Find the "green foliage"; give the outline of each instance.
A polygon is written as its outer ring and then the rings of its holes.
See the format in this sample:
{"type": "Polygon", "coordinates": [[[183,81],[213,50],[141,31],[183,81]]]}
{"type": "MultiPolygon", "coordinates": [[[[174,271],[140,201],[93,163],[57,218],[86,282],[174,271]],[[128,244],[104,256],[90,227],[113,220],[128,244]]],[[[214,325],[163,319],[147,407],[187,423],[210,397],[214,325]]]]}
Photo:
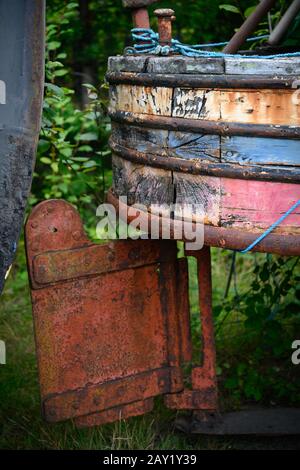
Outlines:
{"type": "MultiPolygon", "coordinates": [[[[270,12],[268,16],[261,21],[259,25],[254,34],[254,36],[267,35],[270,33],[271,28],[274,28],[286,10],[290,3],[286,0],[278,0],[274,8],[270,12]]],[[[244,21],[253,13],[257,6],[257,2],[251,1],[252,2],[247,1],[233,0],[229,3],[223,4],[218,7],[225,12],[233,13],[239,16],[244,21]],[[250,2],[252,5],[248,6],[250,2]]],[[[252,48],[258,45],[257,43],[253,43],[252,48]]]]}
{"type": "Polygon", "coordinates": [[[45,94],[41,135],[39,141],[37,163],[31,200],[32,205],[40,200],[52,198],[63,198],[76,205],[80,209],[92,212],[103,199],[109,174],[110,154],[107,143],[110,126],[106,116],[107,88],[105,84],[98,87],[88,84],[82,84],[87,91],[88,101],[84,107],[80,108],[76,105],[75,91],[61,83],[67,81],[70,74],[69,68],[65,66],[66,53],[62,50],[62,39],[72,33],[71,23],[77,15],[78,4],[73,2],[65,5],[51,16],[47,27],[46,68],[46,75],[45,94]]]}
{"type": "Polygon", "coordinates": [[[300,300],[299,283],[300,277],[299,258],[282,258],[268,255],[266,259],[262,254],[253,271],[249,285],[241,295],[237,291],[229,298],[216,305],[215,312],[217,314],[216,325],[221,358],[226,357],[225,363],[227,367],[220,365],[219,373],[225,376],[225,386],[230,392],[231,398],[239,400],[244,399],[258,401],[262,401],[300,403],[299,376],[291,361],[291,344],[296,337],[300,327],[300,300]],[[232,337],[234,331],[236,336],[232,337]]]}
{"type": "MultiPolygon", "coordinates": [[[[89,227],[95,226],[95,207],[102,201],[111,181],[110,154],[107,143],[110,127],[106,112],[107,102],[107,86],[103,81],[108,56],[121,53],[130,40],[131,19],[130,12],[123,9],[120,0],[47,0],[47,15],[46,85],[43,118],[30,205],[49,198],[64,198],[77,206],[89,227]]],[[[300,369],[291,364],[291,343],[300,334],[300,273],[298,260],[260,255],[238,255],[230,294],[224,299],[227,272],[231,262],[231,252],[213,249],[213,299],[216,330],[219,384],[225,407],[239,407],[248,401],[300,405],[300,369]]],[[[152,414],[121,423],[88,430],[77,430],[73,424],[47,425],[40,417],[38,384],[24,248],[21,242],[18,258],[1,299],[0,338],[7,341],[8,363],[1,371],[0,448],[103,449],[164,449],[229,448],[231,443],[225,440],[193,440],[175,433],[171,426],[175,414],[162,409],[159,402],[152,414]]],[[[252,11],[257,1],[200,0],[189,2],[188,9],[186,0],[163,0],[159,6],[175,8],[177,20],[174,25],[175,37],[187,43],[209,42],[229,39],[235,30],[252,11]]],[[[190,293],[193,338],[195,345],[195,359],[199,361],[201,327],[198,300],[198,289],[195,260],[189,259],[191,288],[190,293]]],[[[272,24],[276,24],[288,3],[282,0],[272,14],[272,24]]],[[[299,18],[290,30],[291,42],[299,32],[299,18]]],[[[255,34],[265,34],[268,30],[268,23],[264,20],[255,34]]],[[[152,25],[156,30],[156,22],[152,19],[152,25]]]]}

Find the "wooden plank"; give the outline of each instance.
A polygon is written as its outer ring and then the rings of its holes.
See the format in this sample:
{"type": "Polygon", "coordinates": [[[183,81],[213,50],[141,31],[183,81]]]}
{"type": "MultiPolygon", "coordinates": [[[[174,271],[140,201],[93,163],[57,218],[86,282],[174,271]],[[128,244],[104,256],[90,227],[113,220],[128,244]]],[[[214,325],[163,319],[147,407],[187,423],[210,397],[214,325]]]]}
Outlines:
{"type": "Polygon", "coordinates": [[[111,86],[111,112],[120,111],[141,114],[145,114],[179,118],[195,119],[212,121],[233,122],[248,124],[255,124],[300,126],[300,106],[297,100],[293,100],[294,90],[251,90],[247,89],[235,90],[218,90],[175,88],[173,97],[173,89],[165,87],[150,87],[123,85],[111,86]]]}
{"type": "Polygon", "coordinates": [[[260,59],[248,57],[242,58],[226,57],[228,58],[195,58],[175,56],[176,57],[157,57],[141,55],[142,56],[122,56],[110,57],[108,60],[108,72],[128,72],[162,74],[215,74],[248,75],[282,76],[299,75],[300,71],[300,58],[295,57],[272,59],[260,59]]]}
{"type": "Polygon", "coordinates": [[[225,137],[221,136],[221,161],[229,163],[237,163],[241,165],[257,164],[258,165],[271,165],[280,166],[284,165],[300,167],[300,141],[298,140],[252,137],[233,136],[231,137],[227,136],[225,137]]]}
{"type": "Polygon", "coordinates": [[[177,57],[150,57],[148,61],[146,72],[148,73],[161,74],[224,74],[224,58],[194,58],[175,56],[177,57]]]}
{"type": "Polygon", "coordinates": [[[238,58],[229,58],[225,58],[225,74],[230,74],[237,75],[235,74],[252,75],[270,75],[271,72],[274,76],[279,75],[287,76],[290,75],[298,75],[300,72],[300,57],[271,59],[245,58],[236,57],[238,58]]]}
{"type": "Polygon", "coordinates": [[[251,124],[295,125],[300,126],[300,117],[299,104],[293,98],[294,90],[251,90],[247,89],[235,90],[215,90],[193,89],[184,89],[176,88],[174,92],[173,107],[172,116],[193,119],[203,119],[211,121],[236,122],[251,124]]]}
{"type": "Polygon", "coordinates": [[[145,71],[145,64],[148,57],[142,56],[117,56],[108,58],[108,71],[119,72],[141,72],[145,71]]]}
{"type": "Polygon", "coordinates": [[[254,124],[292,125],[296,126],[300,126],[300,105],[293,100],[294,90],[238,90],[234,91],[221,91],[220,99],[221,115],[221,120],[227,122],[234,122],[254,124]]]}
{"type": "Polygon", "coordinates": [[[213,135],[195,134],[195,133],[171,131],[156,129],[152,129],[122,124],[113,123],[112,128],[112,133],[111,137],[112,141],[127,148],[136,150],[145,153],[150,153],[162,156],[168,156],[187,159],[199,159],[207,161],[220,161],[220,137],[213,135]]]}
{"type": "Polygon", "coordinates": [[[110,112],[119,111],[123,111],[127,112],[145,114],[167,116],[171,116],[172,98],[173,92],[172,88],[160,87],[149,87],[125,85],[111,86],[110,93],[110,112]]]}
{"type": "Polygon", "coordinates": [[[197,119],[218,120],[221,118],[220,109],[220,91],[215,91],[203,89],[193,89],[175,88],[174,93],[172,115],[174,117],[197,119]]]}
{"type": "Polygon", "coordinates": [[[172,204],[174,197],[174,188],[171,171],[154,168],[143,165],[130,162],[114,155],[112,160],[113,170],[113,187],[114,193],[118,196],[127,196],[129,206],[136,203],[145,205],[149,208],[150,204],[172,204]]]}
{"type": "Polygon", "coordinates": [[[186,132],[170,131],[168,139],[168,148],[167,150],[168,156],[173,157],[181,158],[189,160],[198,160],[216,162],[220,161],[220,136],[207,134],[198,134],[186,132]]]}
{"type": "Polygon", "coordinates": [[[219,178],[196,175],[184,174],[185,173],[173,172],[173,179],[177,204],[190,204],[192,207],[193,219],[202,221],[206,224],[218,226],[220,222],[220,202],[221,198],[220,187],[220,180],[219,178]]]}
{"type": "Polygon", "coordinates": [[[116,143],[130,149],[134,149],[140,152],[158,154],[162,156],[168,156],[168,138],[169,132],[168,130],[152,129],[135,126],[113,123],[112,126],[112,130],[111,139],[116,143]]]}
{"type": "MultiPolygon", "coordinates": [[[[296,201],[300,199],[300,185],[296,184],[255,181],[221,178],[221,226],[242,229],[248,231],[255,229],[265,229],[269,227],[293,205],[296,201]]],[[[300,210],[298,209],[286,219],[276,231],[279,232],[300,233],[300,210]]]]}

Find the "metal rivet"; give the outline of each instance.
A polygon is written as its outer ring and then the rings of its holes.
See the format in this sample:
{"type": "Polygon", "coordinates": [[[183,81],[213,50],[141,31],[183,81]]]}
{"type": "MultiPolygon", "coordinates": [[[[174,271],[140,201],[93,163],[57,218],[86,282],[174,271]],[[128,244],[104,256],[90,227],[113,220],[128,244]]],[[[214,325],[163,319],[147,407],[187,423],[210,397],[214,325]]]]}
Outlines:
{"type": "Polygon", "coordinates": [[[79,231],[75,231],[74,233],[73,231],[72,237],[73,235],[73,239],[78,241],[81,237],[81,232],[79,231]]]}

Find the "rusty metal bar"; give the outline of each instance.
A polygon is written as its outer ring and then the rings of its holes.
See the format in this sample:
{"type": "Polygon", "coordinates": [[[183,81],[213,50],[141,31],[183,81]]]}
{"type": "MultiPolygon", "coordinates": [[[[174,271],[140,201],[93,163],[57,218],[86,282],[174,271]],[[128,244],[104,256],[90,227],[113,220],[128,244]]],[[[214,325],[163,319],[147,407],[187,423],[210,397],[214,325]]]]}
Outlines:
{"type": "Polygon", "coordinates": [[[272,32],[268,40],[268,44],[273,46],[278,45],[287,32],[291,24],[299,12],[300,10],[300,0],[294,0],[272,32]]]}
{"type": "Polygon", "coordinates": [[[290,89],[295,81],[299,79],[299,76],[275,76],[257,75],[253,76],[237,75],[211,75],[177,74],[171,75],[144,73],[118,72],[108,72],[105,77],[110,84],[123,84],[147,86],[185,87],[198,88],[227,88],[250,89],[290,89]]]}
{"type": "Polygon", "coordinates": [[[277,0],[262,0],[257,7],[253,13],[249,16],[241,27],[232,38],[223,50],[224,53],[231,54],[235,54],[243,44],[249,35],[253,33],[261,20],[271,9],[275,4],[277,0]]]}
{"type": "Polygon", "coordinates": [[[193,256],[197,257],[198,269],[199,300],[201,324],[202,348],[202,365],[193,368],[191,377],[192,385],[192,389],[186,389],[181,392],[168,395],[165,400],[166,404],[169,408],[195,410],[195,414],[199,410],[203,411],[205,410],[216,411],[218,407],[218,400],[216,370],[216,353],[214,339],[214,332],[212,308],[211,260],[209,247],[204,246],[202,250],[195,252],[185,252],[189,256],[193,256]]]}
{"type": "Polygon", "coordinates": [[[191,333],[190,316],[189,293],[188,265],[186,258],[182,258],[178,260],[177,267],[176,277],[177,291],[177,305],[178,315],[180,319],[180,326],[179,331],[180,339],[181,361],[184,363],[192,361],[192,344],[191,333]]]}
{"type": "MultiPolygon", "coordinates": [[[[212,246],[225,249],[241,250],[248,246],[257,238],[258,234],[229,228],[224,228],[205,225],[204,232],[204,241],[207,246],[212,246]]],[[[255,252],[272,253],[284,256],[300,256],[300,235],[290,235],[287,233],[279,235],[271,233],[255,247],[252,251],[255,252]]],[[[135,218],[128,215],[128,206],[123,203],[122,204],[110,189],[107,196],[107,199],[109,203],[113,204],[118,213],[121,208],[122,214],[127,214],[127,220],[129,223],[135,218]]],[[[154,219],[156,215],[140,211],[141,223],[150,225],[150,217],[154,219]]],[[[171,239],[174,235],[174,228],[171,220],[171,239]]]]}
{"type": "Polygon", "coordinates": [[[132,14],[133,22],[135,28],[141,28],[150,29],[150,22],[147,7],[156,2],[158,0],[123,0],[123,6],[132,10],[132,14]]]}
{"type": "Polygon", "coordinates": [[[247,124],[232,122],[209,121],[200,119],[177,118],[173,117],[131,113],[120,111],[110,112],[110,116],[113,121],[126,123],[154,129],[162,129],[178,131],[196,132],[197,133],[202,132],[206,134],[215,134],[227,136],[233,135],[240,136],[271,137],[275,138],[300,139],[300,127],[290,126],[279,126],[259,124],[247,124]]]}
{"type": "Polygon", "coordinates": [[[140,8],[138,9],[133,9],[132,11],[132,15],[134,28],[142,28],[149,29],[150,27],[150,23],[148,11],[146,8],[140,8]]]}
{"type": "Polygon", "coordinates": [[[187,255],[196,256],[198,265],[199,302],[201,322],[202,349],[203,359],[202,366],[193,368],[192,373],[192,385],[194,390],[200,390],[205,387],[214,397],[217,402],[216,358],[216,353],[214,337],[214,330],[212,306],[212,290],[211,267],[211,255],[209,246],[204,246],[202,250],[195,252],[187,252],[187,255]]]}
{"type": "MultiPolygon", "coordinates": [[[[150,167],[160,168],[168,170],[178,171],[195,175],[202,175],[219,177],[234,178],[249,180],[271,181],[296,183],[300,183],[300,166],[297,171],[294,169],[272,168],[264,166],[252,165],[243,166],[226,163],[209,163],[198,161],[186,160],[182,158],[168,157],[148,153],[144,153],[131,149],[126,148],[118,144],[110,138],[110,146],[113,152],[124,159],[137,163],[147,165],[150,167]]],[[[176,130],[185,130],[178,126],[176,130]]],[[[187,119],[181,119],[184,121],[191,121],[187,119]]],[[[187,129],[191,132],[191,127],[187,129]]],[[[153,127],[150,123],[149,128],[153,127]]],[[[198,127],[198,132],[201,130],[198,127]]],[[[169,128],[164,126],[163,128],[169,128]]]]}

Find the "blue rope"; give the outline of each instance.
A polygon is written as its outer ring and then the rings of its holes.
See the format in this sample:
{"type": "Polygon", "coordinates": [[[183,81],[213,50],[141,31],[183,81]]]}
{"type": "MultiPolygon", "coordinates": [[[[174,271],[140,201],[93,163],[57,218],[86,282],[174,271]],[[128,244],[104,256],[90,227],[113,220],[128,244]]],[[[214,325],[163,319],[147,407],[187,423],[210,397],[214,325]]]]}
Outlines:
{"type": "MultiPolygon", "coordinates": [[[[129,54],[150,54],[167,56],[171,53],[177,53],[189,57],[212,57],[219,58],[229,57],[244,58],[246,57],[262,59],[269,59],[285,57],[300,57],[300,52],[288,53],[262,56],[260,55],[250,55],[250,56],[239,54],[228,54],[221,52],[202,50],[206,48],[225,46],[229,42],[222,42],[206,44],[198,44],[194,45],[182,44],[180,41],[173,39],[170,46],[161,46],[159,43],[159,35],[151,29],[135,28],[131,30],[133,41],[137,41],[132,46],[125,49],[125,52],[129,54]]],[[[269,36],[265,35],[246,39],[250,42],[268,38],[269,36]]]]}
{"type": "Polygon", "coordinates": [[[240,251],[240,253],[244,254],[249,252],[250,251],[265,238],[276,228],[293,212],[300,206],[300,200],[298,200],[291,208],[287,210],[285,214],[284,214],[275,222],[261,235],[245,249],[240,251]]]}

